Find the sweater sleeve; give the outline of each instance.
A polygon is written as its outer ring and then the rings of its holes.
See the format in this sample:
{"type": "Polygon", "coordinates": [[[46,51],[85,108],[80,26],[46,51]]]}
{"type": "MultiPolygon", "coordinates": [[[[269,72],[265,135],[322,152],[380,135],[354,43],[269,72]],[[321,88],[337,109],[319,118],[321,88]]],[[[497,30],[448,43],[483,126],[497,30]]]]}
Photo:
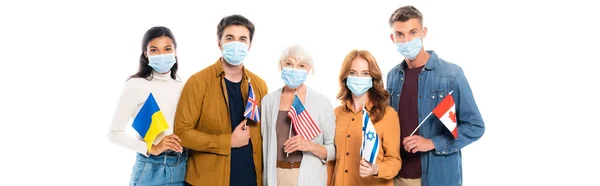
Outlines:
{"type": "Polygon", "coordinates": [[[336,117],[332,106],[330,102],[324,95],[321,101],[323,105],[322,106],[324,115],[323,134],[324,135],[323,144],[327,151],[327,155],[325,160],[321,160],[322,163],[325,164],[329,161],[334,161],[336,156],[335,157],[336,150],[334,142],[335,133],[336,129],[336,117]]]}
{"type": "Polygon", "coordinates": [[[196,127],[201,117],[202,110],[202,105],[204,101],[205,92],[207,88],[207,83],[203,80],[193,75],[184,85],[176,111],[175,118],[174,133],[181,138],[181,144],[183,147],[191,149],[195,151],[206,152],[222,155],[229,155],[231,151],[231,133],[219,134],[212,134],[200,131],[196,127]]]}
{"type": "Polygon", "coordinates": [[[400,124],[399,119],[397,113],[393,108],[388,106],[386,109],[386,113],[383,119],[377,124],[382,124],[386,128],[382,132],[382,140],[381,150],[383,150],[383,162],[378,162],[379,168],[379,172],[376,178],[381,178],[389,180],[394,178],[398,173],[402,165],[402,161],[400,155],[400,124]]]}
{"type": "Polygon", "coordinates": [[[146,143],[143,141],[127,135],[124,131],[130,120],[134,114],[137,104],[136,94],[137,94],[136,82],[139,82],[134,79],[129,79],[125,85],[123,92],[122,92],[110,126],[108,134],[108,138],[110,142],[115,143],[127,148],[148,156],[146,143]]]}

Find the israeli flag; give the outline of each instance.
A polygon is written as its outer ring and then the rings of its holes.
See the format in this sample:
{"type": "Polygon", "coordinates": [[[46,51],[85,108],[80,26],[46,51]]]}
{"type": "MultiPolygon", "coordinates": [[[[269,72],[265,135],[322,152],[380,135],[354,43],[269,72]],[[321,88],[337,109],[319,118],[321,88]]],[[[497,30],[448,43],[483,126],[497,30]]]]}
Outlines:
{"type": "Polygon", "coordinates": [[[371,164],[375,164],[380,147],[379,143],[379,137],[375,129],[373,124],[370,119],[368,113],[364,107],[363,108],[363,120],[362,135],[363,133],[361,150],[360,151],[361,157],[371,164]]]}

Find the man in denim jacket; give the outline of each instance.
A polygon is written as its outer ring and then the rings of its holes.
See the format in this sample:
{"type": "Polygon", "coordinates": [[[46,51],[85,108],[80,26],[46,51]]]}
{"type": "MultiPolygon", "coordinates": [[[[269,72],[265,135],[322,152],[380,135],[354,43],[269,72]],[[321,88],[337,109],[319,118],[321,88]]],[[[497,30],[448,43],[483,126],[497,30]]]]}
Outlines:
{"type": "Polygon", "coordinates": [[[404,61],[396,66],[387,75],[387,89],[391,96],[390,105],[398,111],[401,128],[401,155],[403,162],[401,170],[395,180],[395,186],[410,186],[414,185],[433,186],[451,186],[462,185],[462,170],[461,149],[467,145],[479,139],[484,134],[484,124],[466,78],[461,68],[455,64],[446,61],[438,57],[434,51],[425,51],[422,42],[426,35],[428,29],[422,26],[423,17],[419,10],[412,6],[404,6],[396,10],[389,19],[389,23],[393,32],[390,36],[391,40],[397,45],[397,50],[405,57],[404,61]],[[455,102],[458,136],[455,140],[449,129],[445,127],[435,115],[427,116],[446,96],[453,96],[455,102]],[[417,130],[417,126],[425,119],[423,123],[417,130]],[[411,132],[416,131],[411,137],[411,132]]]}

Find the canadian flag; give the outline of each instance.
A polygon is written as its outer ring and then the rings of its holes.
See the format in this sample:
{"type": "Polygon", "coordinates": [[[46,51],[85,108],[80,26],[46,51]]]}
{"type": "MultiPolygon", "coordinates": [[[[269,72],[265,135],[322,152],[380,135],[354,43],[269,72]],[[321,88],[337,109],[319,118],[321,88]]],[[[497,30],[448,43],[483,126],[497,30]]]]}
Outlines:
{"type": "Polygon", "coordinates": [[[455,139],[458,137],[456,113],[455,104],[454,100],[451,94],[453,92],[450,92],[434,109],[433,111],[432,111],[445,126],[452,134],[455,139]]]}

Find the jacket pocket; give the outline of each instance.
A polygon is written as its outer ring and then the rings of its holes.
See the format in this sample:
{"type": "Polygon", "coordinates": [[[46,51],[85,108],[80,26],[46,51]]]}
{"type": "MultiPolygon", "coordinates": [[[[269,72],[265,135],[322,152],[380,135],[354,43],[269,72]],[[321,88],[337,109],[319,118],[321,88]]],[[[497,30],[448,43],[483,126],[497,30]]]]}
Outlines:
{"type": "Polygon", "coordinates": [[[427,95],[429,100],[441,100],[447,96],[448,92],[446,89],[431,89],[433,90],[429,90],[428,95],[427,95]]]}

